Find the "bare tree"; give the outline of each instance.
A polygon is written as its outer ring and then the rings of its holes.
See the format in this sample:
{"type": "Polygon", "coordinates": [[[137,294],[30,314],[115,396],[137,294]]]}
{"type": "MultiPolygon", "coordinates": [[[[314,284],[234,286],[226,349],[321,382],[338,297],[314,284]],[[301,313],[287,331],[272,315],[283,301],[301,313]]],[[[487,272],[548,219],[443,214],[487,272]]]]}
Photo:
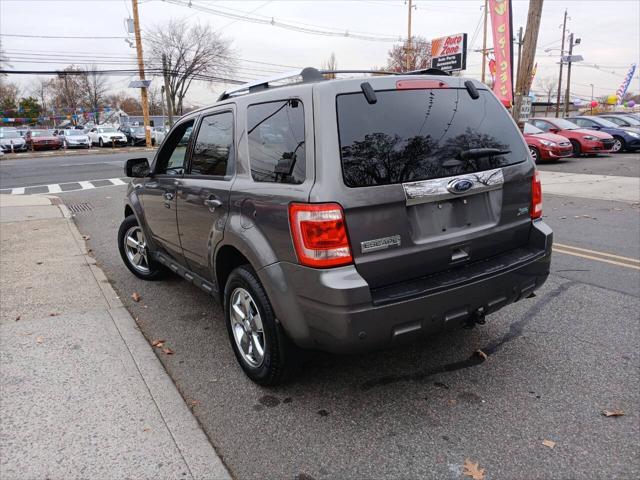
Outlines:
{"type": "Polygon", "coordinates": [[[93,112],[97,112],[100,107],[103,106],[107,90],[107,81],[103,74],[98,71],[94,64],[92,67],[85,69],[84,73],[81,77],[81,81],[84,91],[84,106],[93,112]]]}
{"type": "Polygon", "coordinates": [[[227,77],[232,74],[235,64],[230,47],[230,42],[224,39],[207,24],[203,25],[199,24],[191,25],[184,18],[171,20],[167,24],[157,26],[146,33],[146,48],[149,58],[148,64],[158,69],[163,69],[162,58],[166,55],[167,69],[169,77],[169,95],[172,101],[175,114],[181,115],[183,110],[183,101],[194,80],[202,80],[210,83],[221,77],[227,77]]]}
{"type": "Polygon", "coordinates": [[[17,84],[9,82],[6,82],[0,78],[0,111],[12,111],[17,109],[19,99],[20,90],[17,84]]]}
{"type": "MultiPolygon", "coordinates": [[[[555,97],[557,90],[557,79],[550,77],[546,77],[538,79],[537,84],[544,94],[547,104],[551,104],[551,99],[555,97]]],[[[549,112],[549,105],[546,106],[545,114],[549,112]]]]}
{"type": "Polygon", "coordinates": [[[148,95],[149,115],[161,115],[162,111],[164,99],[160,89],[155,85],[147,90],[148,95]]]}
{"type": "Polygon", "coordinates": [[[397,72],[401,72],[407,70],[407,54],[409,57],[408,66],[408,70],[417,70],[426,69],[431,67],[431,42],[420,36],[413,36],[411,40],[411,45],[406,41],[401,45],[394,45],[388,53],[387,64],[387,70],[397,72]]]}
{"type": "Polygon", "coordinates": [[[42,108],[42,111],[46,113],[50,107],[50,101],[52,97],[52,89],[51,80],[40,77],[36,77],[36,79],[32,82],[30,91],[33,96],[37,99],[42,108]]]}
{"type": "MultiPolygon", "coordinates": [[[[329,58],[324,62],[322,62],[321,66],[321,70],[326,70],[333,71],[337,70],[338,67],[336,58],[334,52],[332,52],[329,58]]],[[[325,77],[329,79],[335,79],[337,75],[333,74],[326,74],[325,77]]]]}
{"type": "MultiPolygon", "coordinates": [[[[9,59],[6,55],[4,49],[0,48],[0,69],[4,69],[13,66],[9,63],[9,59]]],[[[7,75],[3,73],[1,75],[0,73],[0,77],[3,77],[7,75]]]]}

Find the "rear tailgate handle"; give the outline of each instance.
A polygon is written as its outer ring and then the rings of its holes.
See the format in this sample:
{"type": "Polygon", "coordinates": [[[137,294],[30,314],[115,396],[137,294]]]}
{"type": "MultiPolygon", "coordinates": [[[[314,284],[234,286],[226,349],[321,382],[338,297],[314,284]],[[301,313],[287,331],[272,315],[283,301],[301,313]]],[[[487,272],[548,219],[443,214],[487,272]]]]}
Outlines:
{"type": "Polygon", "coordinates": [[[451,262],[455,262],[468,259],[469,257],[469,253],[468,248],[456,248],[452,251],[451,258],[451,262]]]}

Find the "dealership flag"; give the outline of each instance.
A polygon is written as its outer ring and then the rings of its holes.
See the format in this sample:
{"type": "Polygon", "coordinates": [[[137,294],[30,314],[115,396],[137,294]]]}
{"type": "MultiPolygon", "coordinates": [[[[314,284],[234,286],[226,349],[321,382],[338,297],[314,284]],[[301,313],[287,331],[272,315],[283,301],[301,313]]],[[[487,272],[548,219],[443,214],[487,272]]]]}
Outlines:
{"type": "Polygon", "coordinates": [[[636,64],[632,64],[624,78],[622,83],[616,92],[617,102],[618,105],[622,104],[622,100],[627,91],[636,69],[636,64]]]}
{"type": "Polygon", "coordinates": [[[488,0],[491,18],[494,52],[496,67],[496,76],[493,91],[504,104],[512,105],[513,100],[512,71],[512,41],[511,0],[488,0]]]}

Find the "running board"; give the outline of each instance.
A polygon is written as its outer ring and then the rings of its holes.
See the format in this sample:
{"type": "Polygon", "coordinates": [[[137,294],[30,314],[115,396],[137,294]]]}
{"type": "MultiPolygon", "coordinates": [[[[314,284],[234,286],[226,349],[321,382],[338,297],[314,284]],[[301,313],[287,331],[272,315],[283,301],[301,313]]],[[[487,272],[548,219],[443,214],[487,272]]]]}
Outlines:
{"type": "Polygon", "coordinates": [[[183,266],[167,255],[161,252],[155,252],[154,259],[172,271],[185,279],[213,297],[218,298],[218,293],[219,291],[216,284],[205,279],[183,266]]]}

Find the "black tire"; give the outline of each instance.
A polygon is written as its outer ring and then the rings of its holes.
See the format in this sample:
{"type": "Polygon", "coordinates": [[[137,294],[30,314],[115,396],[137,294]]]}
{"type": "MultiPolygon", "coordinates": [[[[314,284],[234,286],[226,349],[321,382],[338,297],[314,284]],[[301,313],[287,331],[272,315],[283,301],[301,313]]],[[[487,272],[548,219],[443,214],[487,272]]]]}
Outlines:
{"type": "Polygon", "coordinates": [[[576,140],[571,139],[570,141],[572,145],[573,149],[573,156],[577,157],[581,155],[581,147],[580,143],[576,140]]]}
{"type": "Polygon", "coordinates": [[[162,266],[154,261],[151,257],[151,252],[147,249],[147,267],[148,271],[143,271],[135,266],[127,255],[126,246],[126,237],[128,232],[133,228],[139,226],[135,215],[130,215],[124,219],[119,228],[118,235],[118,245],[120,254],[123,261],[129,270],[137,277],[146,280],[156,280],[162,278],[166,271],[162,266]]]}
{"type": "Polygon", "coordinates": [[[101,149],[102,148],[104,147],[104,143],[102,139],[103,138],[99,138],[98,145],[101,149]]]}
{"type": "Polygon", "coordinates": [[[224,291],[224,305],[225,319],[230,342],[238,362],[245,373],[253,381],[264,386],[274,386],[285,382],[293,376],[299,364],[296,360],[299,354],[298,350],[287,337],[281,326],[276,320],[274,312],[264,289],[252,268],[248,264],[235,268],[228,278],[224,291]],[[264,354],[261,365],[255,366],[249,364],[240,351],[234,336],[231,317],[231,295],[239,288],[248,292],[260,316],[263,332],[264,354]]]}
{"type": "Polygon", "coordinates": [[[535,163],[537,163],[541,161],[540,157],[540,153],[538,149],[536,147],[530,146],[529,147],[530,153],[535,163]]]}
{"type": "Polygon", "coordinates": [[[626,150],[626,145],[624,139],[620,137],[616,136],[614,136],[614,143],[612,149],[611,148],[611,153],[620,153],[626,150]]]}

